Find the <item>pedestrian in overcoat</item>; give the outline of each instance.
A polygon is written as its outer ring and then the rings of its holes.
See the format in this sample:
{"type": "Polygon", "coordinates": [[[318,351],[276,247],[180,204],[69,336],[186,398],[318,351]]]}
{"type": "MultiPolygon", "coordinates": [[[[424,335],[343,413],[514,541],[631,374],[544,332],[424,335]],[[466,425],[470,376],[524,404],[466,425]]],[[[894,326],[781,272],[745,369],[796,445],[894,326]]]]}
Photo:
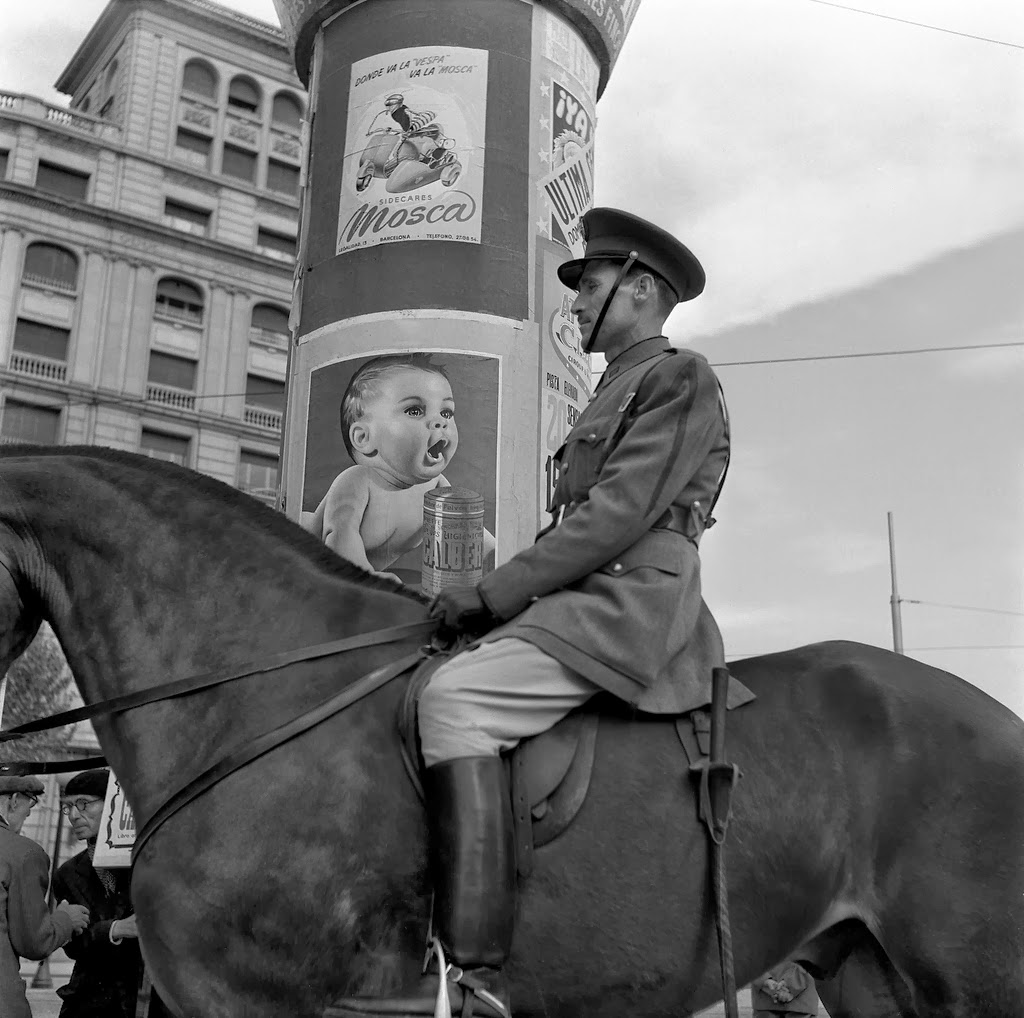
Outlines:
{"type": "Polygon", "coordinates": [[[130,869],[96,869],[93,860],[101,822],[110,770],[102,768],[78,773],[68,781],[63,791],[63,807],[77,836],[87,847],[61,865],[54,879],[54,893],[88,907],[91,919],[88,927],[74,936],[64,950],[75,963],[69,983],[57,990],[63,1001],[59,1018],[135,1018],[137,998],[143,967],[130,892],[130,869]]]}
{"type": "Polygon", "coordinates": [[[20,974],[20,958],[41,960],[68,942],[74,931],[87,925],[89,917],[87,908],[63,901],[51,912],[48,906],[49,857],[37,843],[20,834],[21,827],[45,790],[41,781],[33,775],[5,776],[0,776],[0,1014],[5,1018],[32,1018],[24,981],[20,974]]]}
{"type": "MultiPolygon", "coordinates": [[[[673,712],[682,705],[681,682],[725,662],[719,631],[702,602],[698,546],[725,473],[729,450],[728,424],[718,381],[703,355],[672,347],[661,331],[672,307],[701,293],[705,275],[696,257],[673,236],[638,217],[612,209],[595,209],[585,215],[586,247],[583,256],[560,265],[559,279],[578,293],[571,309],[579,321],[585,351],[605,353],[609,366],[556,458],[558,473],[552,505],[554,525],[474,587],[451,588],[438,596],[431,611],[451,630],[484,637],[478,644],[440,667],[423,692],[418,711],[430,829],[436,944],[454,963],[448,977],[451,1013],[460,1014],[465,995],[472,994],[472,1014],[508,1018],[510,1010],[503,967],[510,951],[513,928],[515,877],[510,800],[501,756],[524,738],[540,733],[603,689],[644,711],[673,712]]],[[[436,975],[414,990],[401,1013],[433,1013],[433,997],[445,1007],[436,975]]],[[[397,1013],[398,1002],[361,999],[351,1007],[364,1015],[397,1013]]]]}

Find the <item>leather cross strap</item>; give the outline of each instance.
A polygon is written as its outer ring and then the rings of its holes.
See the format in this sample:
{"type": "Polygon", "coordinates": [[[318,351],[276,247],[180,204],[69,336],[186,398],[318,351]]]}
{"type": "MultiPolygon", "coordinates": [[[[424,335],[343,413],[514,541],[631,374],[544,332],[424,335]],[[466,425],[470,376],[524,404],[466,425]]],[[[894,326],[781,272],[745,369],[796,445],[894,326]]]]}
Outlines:
{"type": "Polygon", "coordinates": [[[17,776],[60,773],[98,768],[107,766],[107,760],[103,755],[58,761],[13,761],[0,763],[0,776],[17,776]]]}
{"type": "Polygon", "coordinates": [[[258,662],[247,663],[225,672],[207,672],[83,706],[0,731],[0,742],[6,742],[30,734],[172,698],[211,688],[229,681],[277,670],[299,662],[326,657],[369,646],[393,642],[420,634],[431,635],[437,631],[438,623],[434,618],[414,623],[408,623],[272,655],[258,662]]]}
{"type": "Polygon", "coordinates": [[[245,765],[335,715],[412,668],[429,652],[425,648],[368,673],[308,711],[281,726],[253,739],[237,749],[227,754],[193,780],[179,789],[146,821],[138,833],[132,849],[133,865],[147,841],[164,822],[221,780],[245,765]]]}

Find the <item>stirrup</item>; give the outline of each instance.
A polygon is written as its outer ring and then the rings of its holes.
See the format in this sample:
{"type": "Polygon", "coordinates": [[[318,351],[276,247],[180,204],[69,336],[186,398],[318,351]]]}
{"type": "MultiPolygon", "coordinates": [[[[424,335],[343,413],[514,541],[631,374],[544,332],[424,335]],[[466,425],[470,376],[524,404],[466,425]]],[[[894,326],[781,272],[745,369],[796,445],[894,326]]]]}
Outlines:
{"type": "Polygon", "coordinates": [[[433,1018],[451,1018],[452,1012],[448,986],[449,980],[462,988],[464,995],[462,1010],[462,1018],[472,1018],[474,1012],[472,999],[477,998],[485,1005],[503,1018],[511,1018],[511,1013],[505,1002],[491,992],[474,973],[447,961],[443,946],[438,937],[433,936],[428,946],[424,966],[424,973],[432,960],[436,962],[438,969],[438,989],[433,1018]]]}

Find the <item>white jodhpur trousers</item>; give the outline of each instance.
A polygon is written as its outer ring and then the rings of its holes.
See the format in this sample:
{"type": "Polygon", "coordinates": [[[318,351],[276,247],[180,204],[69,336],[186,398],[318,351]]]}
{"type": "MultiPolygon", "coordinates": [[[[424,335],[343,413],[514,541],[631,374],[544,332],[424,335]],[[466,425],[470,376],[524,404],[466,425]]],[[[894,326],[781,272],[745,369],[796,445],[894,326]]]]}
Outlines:
{"type": "Polygon", "coordinates": [[[422,753],[427,767],[456,758],[495,755],[512,748],[523,739],[549,729],[571,711],[601,691],[599,687],[528,642],[508,636],[461,653],[442,665],[434,674],[421,694],[418,711],[422,753]]]}

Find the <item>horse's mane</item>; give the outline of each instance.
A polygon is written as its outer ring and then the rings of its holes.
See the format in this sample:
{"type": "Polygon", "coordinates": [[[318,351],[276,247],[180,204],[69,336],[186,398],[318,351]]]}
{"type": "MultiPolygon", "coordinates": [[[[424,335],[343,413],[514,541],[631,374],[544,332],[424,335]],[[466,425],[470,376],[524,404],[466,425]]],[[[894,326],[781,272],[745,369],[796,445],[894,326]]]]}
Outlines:
{"type": "Polygon", "coordinates": [[[37,458],[67,456],[97,460],[129,468],[165,482],[185,485],[188,489],[234,511],[240,511],[265,533],[302,551],[308,559],[328,573],[364,586],[387,591],[424,603],[429,600],[420,594],[381,578],[333,552],[314,536],[270,506],[221,481],[165,460],[101,446],[39,446],[22,444],[0,446],[0,460],[19,457],[37,458]]]}

